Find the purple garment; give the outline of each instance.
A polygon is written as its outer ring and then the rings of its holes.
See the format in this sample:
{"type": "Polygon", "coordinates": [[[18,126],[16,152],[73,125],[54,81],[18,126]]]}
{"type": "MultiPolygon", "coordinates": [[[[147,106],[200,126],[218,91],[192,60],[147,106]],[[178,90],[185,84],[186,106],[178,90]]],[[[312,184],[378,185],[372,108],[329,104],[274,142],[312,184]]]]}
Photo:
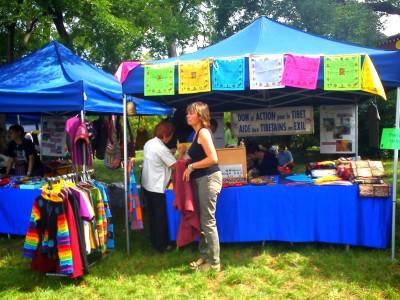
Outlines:
{"type": "Polygon", "coordinates": [[[77,198],[79,203],[80,213],[83,220],[90,221],[94,218],[95,215],[93,207],[89,207],[89,205],[87,201],[86,202],[85,197],[83,194],[84,192],[74,188],[70,188],[70,190],[77,198]]]}
{"type": "MultiPolygon", "coordinates": [[[[79,118],[75,116],[67,120],[66,125],[66,130],[69,135],[70,141],[69,145],[70,145],[72,161],[73,166],[74,165],[83,165],[83,156],[82,143],[84,142],[75,143],[75,139],[78,129],[82,122],[81,122],[80,118],[79,118]]],[[[88,146],[86,142],[85,144],[86,158],[86,166],[90,166],[92,165],[92,161],[91,154],[89,148],[89,144],[88,146]]]]}

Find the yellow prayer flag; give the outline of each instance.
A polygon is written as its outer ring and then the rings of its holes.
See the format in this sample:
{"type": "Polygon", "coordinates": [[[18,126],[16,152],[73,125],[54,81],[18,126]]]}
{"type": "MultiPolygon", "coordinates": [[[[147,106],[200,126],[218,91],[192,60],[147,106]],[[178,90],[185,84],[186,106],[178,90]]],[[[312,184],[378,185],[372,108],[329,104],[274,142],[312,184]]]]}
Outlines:
{"type": "Polygon", "coordinates": [[[387,100],[386,94],[379,76],[373,63],[369,56],[370,55],[365,54],[364,62],[362,68],[362,90],[367,92],[381,96],[383,99],[387,100]]]}
{"type": "Polygon", "coordinates": [[[185,94],[205,92],[211,91],[210,66],[210,62],[209,58],[204,60],[187,62],[180,62],[178,66],[179,78],[179,94],[185,94]]]}
{"type": "Polygon", "coordinates": [[[344,55],[324,56],[324,90],[339,90],[343,91],[350,90],[361,90],[361,55],[357,54],[353,55],[344,55]]]}

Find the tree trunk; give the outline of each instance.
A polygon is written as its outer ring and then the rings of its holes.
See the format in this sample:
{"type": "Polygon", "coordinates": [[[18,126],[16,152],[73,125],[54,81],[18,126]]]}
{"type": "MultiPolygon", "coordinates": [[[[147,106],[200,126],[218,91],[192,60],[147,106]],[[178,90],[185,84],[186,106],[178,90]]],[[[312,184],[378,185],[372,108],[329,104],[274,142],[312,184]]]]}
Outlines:
{"type": "Polygon", "coordinates": [[[177,56],[176,43],[175,41],[172,41],[169,47],[168,52],[168,57],[175,57],[177,56]]]}
{"type": "Polygon", "coordinates": [[[57,30],[57,31],[61,38],[64,44],[67,48],[73,49],[73,44],[69,34],[66,29],[64,24],[63,15],[62,11],[58,11],[54,10],[50,7],[48,7],[48,11],[49,13],[52,17],[53,22],[57,30]]]}
{"type": "Polygon", "coordinates": [[[9,63],[14,61],[14,57],[15,43],[14,39],[15,37],[15,31],[16,23],[14,23],[7,26],[8,34],[7,54],[7,62],[9,63]]]}

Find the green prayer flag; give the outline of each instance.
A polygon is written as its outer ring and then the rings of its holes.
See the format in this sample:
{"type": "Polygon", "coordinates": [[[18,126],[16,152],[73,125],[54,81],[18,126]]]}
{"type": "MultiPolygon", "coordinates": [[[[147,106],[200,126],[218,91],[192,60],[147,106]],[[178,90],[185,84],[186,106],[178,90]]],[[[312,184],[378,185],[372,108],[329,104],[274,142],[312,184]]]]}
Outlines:
{"type": "Polygon", "coordinates": [[[398,128],[384,128],[382,132],[382,134],[380,146],[381,149],[400,149],[400,129],[398,128]]]}
{"type": "Polygon", "coordinates": [[[361,55],[341,55],[336,56],[324,56],[324,90],[361,90],[361,55]]]}
{"type": "Polygon", "coordinates": [[[158,64],[160,65],[149,65],[145,66],[144,87],[144,96],[171,95],[175,94],[174,82],[175,76],[174,68],[175,69],[174,65],[164,65],[158,64]]]}

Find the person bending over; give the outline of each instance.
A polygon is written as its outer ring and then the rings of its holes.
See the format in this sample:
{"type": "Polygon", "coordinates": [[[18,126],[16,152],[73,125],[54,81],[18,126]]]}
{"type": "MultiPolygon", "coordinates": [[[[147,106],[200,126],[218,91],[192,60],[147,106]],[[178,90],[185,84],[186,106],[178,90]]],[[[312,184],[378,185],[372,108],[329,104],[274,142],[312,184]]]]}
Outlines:
{"type": "Polygon", "coordinates": [[[253,167],[259,171],[259,176],[279,175],[280,173],[278,169],[278,161],[275,155],[270,150],[270,145],[267,146],[265,152],[261,150],[258,144],[251,142],[246,147],[246,151],[247,157],[253,161],[253,167]]]}

